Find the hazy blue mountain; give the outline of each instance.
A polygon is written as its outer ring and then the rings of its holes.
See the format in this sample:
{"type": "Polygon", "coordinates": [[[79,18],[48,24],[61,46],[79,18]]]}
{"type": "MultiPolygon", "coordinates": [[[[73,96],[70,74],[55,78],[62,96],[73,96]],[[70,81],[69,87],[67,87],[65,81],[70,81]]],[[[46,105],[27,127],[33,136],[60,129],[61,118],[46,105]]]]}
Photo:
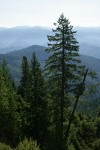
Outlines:
{"type": "Polygon", "coordinates": [[[51,34],[51,30],[49,28],[39,27],[15,27],[13,28],[6,28],[0,29],[0,53],[5,53],[16,50],[27,47],[33,45],[39,45],[46,46],[47,44],[47,35],[50,34],[51,34]]]}
{"type": "Polygon", "coordinates": [[[93,56],[91,57],[99,58],[100,60],[100,47],[99,47],[92,45],[82,43],[81,45],[80,43],[80,53],[84,55],[93,56]]]}
{"type": "Polygon", "coordinates": [[[92,56],[98,58],[100,58],[100,27],[75,27],[76,32],[77,30],[76,37],[79,43],[80,47],[80,53],[85,55],[92,56]]]}
{"type": "MultiPolygon", "coordinates": [[[[0,28],[0,53],[3,54],[12,51],[25,48],[26,47],[33,45],[38,45],[47,46],[48,41],[47,39],[47,35],[52,35],[52,30],[50,28],[46,27],[35,27],[21,26],[23,27],[5,28],[0,28]]],[[[80,49],[80,53],[85,55],[92,56],[98,58],[100,58],[100,27],[91,27],[93,28],[85,27],[74,27],[74,31],[75,29],[77,32],[75,36],[76,36],[78,43],[79,41],[80,49]]]]}
{"type": "Polygon", "coordinates": [[[100,27],[75,27],[76,32],[77,30],[76,36],[78,40],[79,43],[81,44],[85,44],[92,45],[98,47],[100,47],[100,27]]]}
{"type": "MultiPolygon", "coordinates": [[[[23,56],[27,56],[27,57],[30,62],[32,55],[32,53],[35,52],[37,57],[39,61],[42,66],[42,68],[45,64],[45,60],[47,59],[49,54],[45,52],[46,47],[42,46],[35,45],[28,47],[27,48],[15,51],[5,54],[0,54],[0,61],[1,63],[4,58],[8,63],[9,66],[11,70],[11,72],[15,80],[17,81],[20,76],[20,70],[21,72],[20,66],[21,68],[21,61],[23,56]]],[[[86,65],[87,67],[88,68],[93,70],[97,72],[96,73],[98,74],[98,80],[100,83],[100,59],[95,58],[93,57],[82,55],[80,57],[82,61],[82,63],[86,65]]]]}

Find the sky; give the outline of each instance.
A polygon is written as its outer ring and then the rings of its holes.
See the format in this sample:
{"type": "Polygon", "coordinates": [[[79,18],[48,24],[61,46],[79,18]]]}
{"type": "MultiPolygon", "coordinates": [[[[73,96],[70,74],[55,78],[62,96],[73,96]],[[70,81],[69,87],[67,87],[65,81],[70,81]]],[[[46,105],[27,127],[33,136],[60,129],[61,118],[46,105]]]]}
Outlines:
{"type": "Polygon", "coordinates": [[[52,27],[54,22],[56,22],[61,14],[64,13],[64,15],[71,23],[71,25],[76,26],[89,27],[100,26],[100,0],[0,0],[0,27],[6,27],[25,26],[43,26],[52,27]]]}

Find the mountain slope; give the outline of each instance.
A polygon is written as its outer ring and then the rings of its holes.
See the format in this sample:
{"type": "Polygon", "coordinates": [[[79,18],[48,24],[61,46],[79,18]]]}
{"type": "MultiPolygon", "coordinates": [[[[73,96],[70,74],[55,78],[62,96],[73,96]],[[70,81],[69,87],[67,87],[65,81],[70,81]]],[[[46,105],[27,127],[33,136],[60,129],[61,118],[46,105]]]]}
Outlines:
{"type": "Polygon", "coordinates": [[[80,54],[91,56],[97,58],[99,58],[100,60],[100,47],[95,46],[87,44],[81,44],[80,47],[80,54]]]}
{"type": "MultiPolygon", "coordinates": [[[[9,66],[11,70],[11,72],[16,81],[20,76],[20,74],[21,68],[20,70],[21,65],[21,61],[23,56],[27,56],[27,57],[30,62],[32,55],[33,51],[34,52],[36,53],[36,57],[37,57],[42,67],[44,66],[46,58],[47,59],[49,55],[49,54],[45,52],[46,47],[42,46],[35,45],[28,47],[27,48],[15,51],[5,54],[0,54],[0,64],[4,58],[8,63],[9,66]]],[[[97,72],[99,78],[98,79],[99,83],[100,81],[100,59],[97,59],[89,56],[81,55],[80,57],[82,61],[82,63],[86,65],[87,67],[88,68],[89,68],[97,72]]]]}
{"type": "Polygon", "coordinates": [[[85,43],[86,44],[95,46],[100,47],[100,27],[75,27],[73,28],[77,31],[76,36],[80,44],[83,43],[84,44],[85,43]]]}

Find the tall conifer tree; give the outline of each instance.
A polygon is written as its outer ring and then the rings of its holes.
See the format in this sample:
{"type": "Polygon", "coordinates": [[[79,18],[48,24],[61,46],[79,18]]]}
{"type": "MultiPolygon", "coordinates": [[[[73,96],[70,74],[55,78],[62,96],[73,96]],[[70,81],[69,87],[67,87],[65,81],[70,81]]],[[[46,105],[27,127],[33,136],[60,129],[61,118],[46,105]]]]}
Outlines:
{"type": "Polygon", "coordinates": [[[33,53],[32,58],[30,63],[28,63],[27,57],[24,56],[22,62],[22,76],[21,78],[18,92],[20,93],[26,106],[24,107],[23,112],[23,132],[26,137],[33,137],[39,144],[43,146],[45,143],[46,138],[47,134],[48,126],[48,100],[47,91],[44,78],[42,72],[40,65],[40,64],[37,59],[35,53],[33,53]]]}
{"type": "Polygon", "coordinates": [[[18,108],[18,103],[17,103],[19,98],[16,93],[16,92],[13,87],[12,84],[11,75],[10,77],[9,68],[6,66],[8,65],[4,62],[3,64],[0,64],[0,141],[4,142],[8,144],[15,145],[18,141],[20,137],[20,115],[18,111],[17,112],[18,108]]]}
{"type": "Polygon", "coordinates": [[[73,26],[71,26],[69,20],[65,18],[63,14],[62,13],[60,17],[57,22],[58,23],[54,23],[54,24],[56,28],[52,30],[54,34],[48,37],[49,42],[47,52],[51,53],[51,54],[46,62],[45,71],[49,80],[49,87],[51,87],[51,93],[55,102],[54,102],[56,106],[55,107],[55,111],[56,113],[55,118],[57,134],[57,141],[58,149],[62,150],[63,148],[63,132],[64,114],[64,110],[66,107],[65,103],[67,102],[68,104],[68,99],[66,99],[69,93],[73,91],[74,91],[75,87],[79,80],[81,75],[81,73],[83,73],[84,68],[85,67],[80,65],[81,60],[80,62],[78,51],[79,53],[79,46],[75,36],[76,31],[73,31],[73,26]]]}
{"type": "Polygon", "coordinates": [[[22,73],[20,81],[20,84],[18,88],[18,91],[25,100],[25,97],[27,102],[28,100],[27,99],[28,93],[28,89],[30,78],[29,80],[30,76],[30,70],[28,61],[26,56],[23,56],[22,63],[21,67],[22,73]]]}
{"type": "Polygon", "coordinates": [[[22,99],[22,111],[21,115],[22,121],[22,136],[30,137],[30,119],[31,115],[29,114],[31,114],[30,110],[31,106],[31,102],[33,98],[33,96],[31,88],[30,69],[30,65],[28,61],[26,56],[23,56],[22,60],[21,69],[21,74],[20,83],[18,87],[18,94],[20,94],[22,99]]]}
{"type": "Polygon", "coordinates": [[[42,72],[41,67],[40,69],[40,64],[37,59],[35,54],[34,52],[32,57],[31,64],[31,82],[32,88],[33,98],[31,102],[31,113],[32,117],[31,130],[32,135],[41,145],[45,144],[45,141],[47,136],[48,124],[48,100],[47,91],[44,78],[42,72]]]}

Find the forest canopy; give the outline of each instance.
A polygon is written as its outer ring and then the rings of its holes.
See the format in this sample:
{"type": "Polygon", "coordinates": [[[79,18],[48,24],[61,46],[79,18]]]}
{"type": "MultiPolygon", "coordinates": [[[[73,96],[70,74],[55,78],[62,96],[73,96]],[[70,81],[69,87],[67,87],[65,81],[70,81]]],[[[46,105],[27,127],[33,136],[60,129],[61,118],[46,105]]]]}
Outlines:
{"type": "Polygon", "coordinates": [[[46,51],[49,55],[47,60],[45,60],[46,64],[44,68],[42,67],[37,58],[35,53],[31,54],[33,55],[30,62],[27,57],[23,56],[21,64],[21,75],[18,87],[11,76],[9,68],[4,60],[4,62],[0,64],[0,150],[9,150],[13,149],[18,150],[56,150],[100,150],[100,97],[90,96],[95,90],[93,90],[97,88],[93,85],[91,86],[91,90],[87,88],[88,86],[88,79],[89,79],[95,76],[95,73],[90,71],[87,67],[81,63],[79,52],[79,44],[75,37],[76,31],[73,30],[73,27],[69,21],[62,13],[57,21],[58,22],[54,23],[53,35],[48,35],[48,47],[46,51]]]}

